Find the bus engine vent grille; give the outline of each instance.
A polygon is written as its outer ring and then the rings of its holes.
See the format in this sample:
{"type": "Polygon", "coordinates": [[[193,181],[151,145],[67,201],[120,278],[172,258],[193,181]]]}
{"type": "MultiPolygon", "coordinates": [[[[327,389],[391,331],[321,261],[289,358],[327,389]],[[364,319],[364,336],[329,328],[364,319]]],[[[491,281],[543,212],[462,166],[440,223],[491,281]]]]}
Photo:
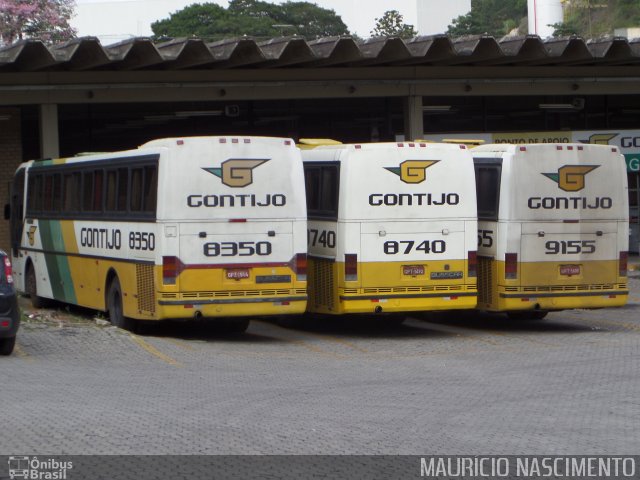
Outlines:
{"type": "Polygon", "coordinates": [[[478,286],[479,296],[478,301],[481,303],[487,304],[491,303],[493,294],[492,287],[493,284],[492,259],[487,257],[478,257],[478,286]]]}
{"type": "Polygon", "coordinates": [[[334,309],[334,262],[324,259],[314,258],[309,261],[309,271],[310,275],[308,277],[309,301],[311,305],[319,306],[323,306],[329,309],[334,309]]]}
{"type": "Polygon", "coordinates": [[[154,283],[154,265],[137,265],[136,267],[136,276],[138,297],[137,295],[138,309],[141,312],[155,314],[155,309],[156,301],[154,283]]]}

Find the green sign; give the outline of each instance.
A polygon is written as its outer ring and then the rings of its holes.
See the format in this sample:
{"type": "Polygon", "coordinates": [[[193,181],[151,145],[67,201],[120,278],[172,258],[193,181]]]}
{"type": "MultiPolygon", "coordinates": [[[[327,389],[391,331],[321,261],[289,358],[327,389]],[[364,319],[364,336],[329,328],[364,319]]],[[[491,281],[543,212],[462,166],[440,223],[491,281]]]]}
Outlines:
{"type": "Polygon", "coordinates": [[[627,167],[627,171],[636,173],[640,172],[640,152],[638,153],[628,154],[624,154],[626,161],[627,167]]]}

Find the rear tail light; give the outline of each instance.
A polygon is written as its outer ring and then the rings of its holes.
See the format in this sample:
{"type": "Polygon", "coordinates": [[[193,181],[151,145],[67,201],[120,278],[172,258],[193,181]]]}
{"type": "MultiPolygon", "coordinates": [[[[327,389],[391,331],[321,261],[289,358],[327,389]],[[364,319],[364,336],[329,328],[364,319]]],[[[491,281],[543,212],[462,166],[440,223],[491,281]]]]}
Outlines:
{"type": "Polygon", "coordinates": [[[518,262],[517,253],[505,253],[505,279],[517,279],[517,272],[518,262]]]}
{"type": "Polygon", "coordinates": [[[477,252],[475,251],[469,251],[468,254],[468,277],[477,277],[477,252]]]}
{"type": "Polygon", "coordinates": [[[163,283],[167,285],[175,285],[177,278],[184,268],[184,266],[178,257],[172,256],[163,256],[163,263],[162,267],[163,275],[163,283]]]}
{"type": "Polygon", "coordinates": [[[4,258],[4,270],[5,276],[7,283],[11,284],[13,283],[12,268],[10,260],[6,255],[4,258]]]}
{"type": "Polygon", "coordinates": [[[620,252],[619,257],[619,276],[624,277],[628,276],[627,275],[628,265],[628,252],[624,251],[625,252],[620,252]]]}
{"type": "Polygon", "coordinates": [[[296,273],[297,280],[302,281],[307,281],[307,255],[303,253],[299,253],[294,256],[292,263],[292,270],[296,273]]]}
{"type": "Polygon", "coordinates": [[[345,281],[353,281],[357,280],[358,272],[358,267],[357,254],[345,254],[345,281]]]}

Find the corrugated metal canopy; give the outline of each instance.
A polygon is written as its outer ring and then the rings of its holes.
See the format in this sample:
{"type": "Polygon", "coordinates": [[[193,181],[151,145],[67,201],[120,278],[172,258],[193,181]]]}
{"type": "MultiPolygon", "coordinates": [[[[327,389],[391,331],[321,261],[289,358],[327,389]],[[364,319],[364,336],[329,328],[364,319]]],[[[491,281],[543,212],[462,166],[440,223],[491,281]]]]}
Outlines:
{"type": "Polygon", "coordinates": [[[331,37],[308,41],[298,37],[282,37],[259,42],[248,37],[209,42],[194,38],[155,43],[147,38],[133,38],[120,43],[104,46],[94,37],[85,37],[49,47],[37,40],[25,40],[0,48],[0,72],[163,70],[252,68],[257,69],[387,66],[405,65],[464,66],[484,65],[517,66],[565,66],[640,65],[640,39],[630,40],[619,37],[611,37],[586,41],[578,37],[558,38],[543,40],[536,36],[506,37],[499,40],[487,35],[464,37],[452,39],[444,35],[418,37],[407,40],[393,37],[373,38],[358,42],[349,37],[331,37]]]}

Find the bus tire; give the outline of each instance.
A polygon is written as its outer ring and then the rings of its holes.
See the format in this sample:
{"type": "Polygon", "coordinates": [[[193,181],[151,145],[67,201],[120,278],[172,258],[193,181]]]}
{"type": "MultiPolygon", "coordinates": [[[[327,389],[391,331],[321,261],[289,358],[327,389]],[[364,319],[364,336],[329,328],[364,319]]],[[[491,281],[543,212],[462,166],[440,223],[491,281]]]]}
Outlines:
{"type": "Polygon", "coordinates": [[[516,311],[507,313],[509,320],[539,320],[543,319],[547,316],[548,312],[539,310],[533,310],[529,311],[516,311]]]}
{"type": "Polygon", "coordinates": [[[219,324],[219,331],[223,333],[242,333],[246,331],[249,325],[250,321],[249,319],[235,319],[233,320],[228,320],[223,322],[219,324]]]}
{"type": "Polygon", "coordinates": [[[30,298],[31,303],[34,308],[46,308],[49,304],[48,299],[38,296],[37,291],[37,283],[34,266],[30,264],[27,268],[25,283],[26,283],[25,288],[27,294],[30,298]]]}
{"type": "Polygon", "coordinates": [[[107,299],[107,306],[110,322],[115,326],[127,330],[132,330],[134,326],[134,322],[123,315],[122,293],[119,281],[116,276],[111,282],[108,290],[107,299]]]}
{"type": "Polygon", "coordinates": [[[0,355],[5,356],[6,356],[10,355],[13,351],[15,346],[16,340],[16,336],[12,336],[14,337],[0,339],[0,355]]]}

